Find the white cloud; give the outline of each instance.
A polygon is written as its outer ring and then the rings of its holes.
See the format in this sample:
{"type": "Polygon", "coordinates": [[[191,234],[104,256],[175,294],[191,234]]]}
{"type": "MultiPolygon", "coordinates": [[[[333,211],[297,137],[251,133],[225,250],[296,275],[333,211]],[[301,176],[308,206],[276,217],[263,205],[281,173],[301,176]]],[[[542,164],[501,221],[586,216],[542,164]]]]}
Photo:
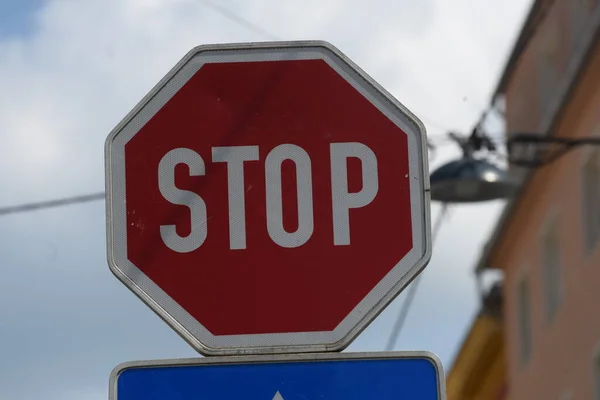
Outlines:
{"type": "MultiPolygon", "coordinates": [[[[86,1],[50,0],[38,11],[36,29],[24,38],[0,41],[0,138],[0,205],[99,191],[104,187],[103,145],[108,132],[192,46],[205,43],[264,40],[260,35],[226,18],[200,0],[109,0],[86,1]]],[[[111,367],[126,359],[189,356],[193,354],[184,343],[109,274],[104,255],[104,208],[98,204],[2,218],[0,222],[0,257],[4,273],[0,286],[0,336],[11,339],[0,342],[0,354],[8,354],[12,364],[0,363],[0,386],[9,398],[68,398],[66,392],[103,396],[111,367]],[[46,385],[44,394],[26,383],[26,378],[46,385]],[[75,376],[81,380],[81,392],[72,384],[75,376]]],[[[425,121],[431,134],[443,133],[436,125],[468,131],[489,99],[515,33],[531,0],[514,0],[499,2],[429,0],[419,1],[293,1],[255,0],[251,6],[241,0],[231,0],[217,3],[253,21],[282,39],[325,39],[335,44],[425,121]]],[[[497,204],[458,207],[441,233],[398,348],[434,350],[448,363],[477,305],[471,271],[499,209],[497,204]]],[[[383,350],[403,295],[352,345],[351,350],[383,350]]],[[[455,147],[441,147],[431,168],[459,154],[455,147]]]]}

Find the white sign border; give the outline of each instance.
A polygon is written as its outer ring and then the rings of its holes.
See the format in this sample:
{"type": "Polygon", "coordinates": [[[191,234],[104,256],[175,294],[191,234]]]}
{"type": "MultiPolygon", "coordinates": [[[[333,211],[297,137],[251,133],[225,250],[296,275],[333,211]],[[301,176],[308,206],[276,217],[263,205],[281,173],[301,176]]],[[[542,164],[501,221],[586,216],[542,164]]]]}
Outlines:
{"type": "Polygon", "coordinates": [[[109,267],[113,274],[166,322],[196,350],[205,355],[273,354],[311,352],[340,351],[347,347],[368,325],[426,266],[431,257],[431,238],[429,177],[425,128],[421,121],[336,48],[324,41],[295,41],[291,42],[276,42],[208,45],[194,48],[162,79],[110,133],[105,144],[107,235],[107,255],[109,267]],[[407,134],[409,154],[409,172],[413,241],[413,248],[353,310],[333,331],[219,336],[213,335],[127,259],[126,236],[125,177],[124,146],[182,86],[207,62],[225,62],[281,60],[321,59],[325,61],[365,97],[407,134]]]}

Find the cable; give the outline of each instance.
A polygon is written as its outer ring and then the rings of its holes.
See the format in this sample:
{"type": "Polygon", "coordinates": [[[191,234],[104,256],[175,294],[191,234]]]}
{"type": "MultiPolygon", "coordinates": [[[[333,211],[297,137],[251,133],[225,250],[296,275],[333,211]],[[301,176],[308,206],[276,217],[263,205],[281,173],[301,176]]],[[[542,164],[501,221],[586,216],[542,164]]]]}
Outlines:
{"type": "MultiPolygon", "coordinates": [[[[83,203],[94,201],[102,200],[106,197],[104,191],[90,194],[34,203],[21,204],[12,206],[0,207],[0,216],[37,210],[83,203]]],[[[435,159],[435,152],[438,148],[455,142],[449,138],[444,138],[438,135],[427,138],[430,157],[430,163],[434,157],[435,159]]],[[[501,161],[506,161],[508,156],[497,151],[488,154],[488,157],[495,157],[501,161]]],[[[504,144],[503,141],[491,139],[498,144],[504,144]]]]}
{"type": "MultiPolygon", "coordinates": [[[[102,200],[106,197],[104,191],[90,194],[45,201],[33,203],[28,203],[11,206],[0,207],[0,216],[5,216],[11,214],[20,213],[39,210],[42,209],[52,208],[77,204],[102,200]]],[[[440,146],[439,144],[433,143],[431,149],[433,153],[436,148],[440,146]]]]}
{"type": "MultiPolygon", "coordinates": [[[[42,209],[52,208],[77,204],[95,201],[104,200],[106,196],[104,192],[91,193],[93,194],[82,195],[47,201],[21,204],[12,206],[0,207],[0,216],[5,216],[11,214],[20,213],[39,210],[42,209]]],[[[430,149],[433,151],[437,145],[435,145],[430,149]]]]}
{"type": "MultiPolygon", "coordinates": [[[[419,283],[423,275],[422,272],[413,282],[408,289],[407,297],[403,303],[400,312],[391,332],[385,351],[391,351],[395,346],[398,338],[405,323],[409,311],[416,294],[419,283]]],[[[438,233],[447,214],[448,209],[448,205],[444,203],[432,230],[432,245],[434,243],[438,233]]]]}
{"type": "Polygon", "coordinates": [[[421,114],[417,114],[418,118],[421,119],[424,124],[441,131],[447,131],[452,130],[442,124],[441,124],[426,117],[421,114]]]}
{"type": "MultiPolygon", "coordinates": [[[[209,0],[198,0],[218,13],[236,23],[252,31],[269,39],[277,41],[282,40],[282,39],[256,24],[223,6],[215,3],[209,0]]],[[[420,118],[425,124],[440,130],[447,131],[450,129],[437,121],[433,119],[425,117],[421,115],[420,118]]]]}
{"type": "MultiPolygon", "coordinates": [[[[66,198],[47,201],[35,203],[23,204],[5,207],[0,207],[0,216],[37,210],[83,203],[105,199],[105,192],[91,194],[66,198]]],[[[228,19],[258,34],[273,40],[281,40],[276,36],[259,26],[224,7],[209,0],[198,0],[202,3],[228,19]]]]}
{"type": "Polygon", "coordinates": [[[48,208],[71,205],[75,204],[101,200],[105,198],[105,192],[99,192],[91,194],[58,199],[35,203],[22,204],[14,206],[0,207],[0,216],[3,216],[11,214],[32,211],[48,208]]]}
{"type": "MultiPolygon", "coordinates": [[[[0,216],[16,213],[24,212],[48,208],[100,200],[104,198],[104,193],[96,193],[92,194],[42,202],[26,204],[4,207],[0,207],[0,216]]],[[[258,34],[273,40],[281,40],[275,35],[236,13],[210,0],[198,0],[202,3],[228,19],[258,34]]],[[[433,136],[429,138],[430,148],[433,151],[442,144],[435,141],[444,139],[433,136]]],[[[421,117],[424,121],[428,121],[430,126],[444,129],[441,130],[447,130],[437,123],[426,117],[421,117]]]]}
{"type": "Polygon", "coordinates": [[[236,23],[256,33],[272,40],[281,40],[276,36],[254,23],[229,10],[227,8],[208,0],[198,0],[218,13],[236,23]]]}
{"type": "MultiPolygon", "coordinates": [[[[11,214],[20,213],[39,210],[42,209],[52,208],[77,204],[101,200],[105,199],[105,192],[98,192],[90,194],[83,195],[33,203],[20,204],[12,206],[0,207],[0,216],[5,216],[11,214]]],[[[430,152],[433,158],[435,149],[440,146],[434,143],[429,143],[432,145],[427,147],[432,151],[430,152]]]]}
{"type": "MultiPolygon", "coordinates": [[[[282,39],[249,20],[221,5],[209,0],[198,0],[203,4],[212,9],[223,16],[247,29],[272,40],[278,41],[282,39]]],[[[427,125],[443,131],[450,131],[453,130],[435,120],[420,114],[419,118],[427,125]]],[[[480,117],[479,123],[482,123],[484,120],[490,113],[495,112],[501,115],[503,114],[492,105],[483,111],[480,117]]]]}

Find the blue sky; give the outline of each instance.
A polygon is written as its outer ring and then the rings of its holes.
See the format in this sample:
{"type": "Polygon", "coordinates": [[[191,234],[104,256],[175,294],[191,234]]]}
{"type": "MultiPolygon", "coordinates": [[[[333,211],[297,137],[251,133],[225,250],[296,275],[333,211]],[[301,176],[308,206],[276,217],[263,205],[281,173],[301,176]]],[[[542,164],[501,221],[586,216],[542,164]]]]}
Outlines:
{"type": "Polygon", "coordinates": [[[44,5],[42,0],[0,0],[0,37],[17,36],[27,35],[35,27],[35,12],[44,5]]]}
{"type": "MultiPolygon", "coordinates": [[[[0,1],[0,139],[0,206],[100,191],[104,188],[103,145],[108,132],[191,47],[205,43],[265,40],[264,36],[220,15],[200,0],[94,0],[78,1],[48,0],[41,9],[39,1],[0,1]]],[[[104,204],[99,202],[69,207],[0,217],[0,356],[0,397],[14,399],[107,399],[108,373],[120,362],[144,359],[191,357],[196,353],[112,276],[106,263],[104,204]]],[[[531,0],[508,0],[501,2],[423,0],[331,1],[325,4],[317,0],[255,0],[251,6],[240,0],[229,0],[219,3],[283,39],[325,39],[341,49],[424,121],[432,138],[450,129],[467,132],[485,108],[531,0]]],[[[500,210],[500,203],[453,207],[436,241],[433,255],[396,350],[431,350],[439,355],[447,369],[478,307],[472,270],[500,210]]],[[[347,351],[383,350],[404,295],[400,296],[355,342],[347,351]]],[[[459,155],[457,148],[446,143],[437,151],[430,168],[459,155]]],[[[434,220],[440,207],[433,206],[434,220]]]]}

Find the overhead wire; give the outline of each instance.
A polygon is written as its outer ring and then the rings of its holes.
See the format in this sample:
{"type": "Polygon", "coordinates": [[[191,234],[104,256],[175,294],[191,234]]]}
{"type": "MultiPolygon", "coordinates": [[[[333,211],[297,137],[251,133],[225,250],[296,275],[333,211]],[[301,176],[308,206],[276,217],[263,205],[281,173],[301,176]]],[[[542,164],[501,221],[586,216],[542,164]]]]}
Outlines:
{"type": "MultiPolygon", "coordinates": [[[[77,204],[102,200],[105,196],[103,192],[95,193],[45,201],[34,203],[27,203],[4,207],[0,207],[0,216],[37,210],[77,204]]],[[[223,6],[210,0],[197,0],[226,18],[249,30],[254,32],[266,38],[273,40],[282,40],[278,37],[259,25],[245,18],[223,6]]],[[[441,125],[429,118],[421,117],[431,126],[443,130],[449,130],[441,125]]],[[[442,143],[432,143],[433,147],[438,147],[442,143]]]]}
{"type": "MultiPolygon", "coordinates": [[[[8,206],[0,207],[0,217],[12,214],[22,213],[36,211],[44,209],[56,208],[73,205],[98,201],[105,199],[105,192],[90,193],[92,194],[79,195],[44,201],[18,204],[8,206]]],[[[431,150],[435,151],[436,146],[431,150]]]]}
{"type": "MultiPolygon", "coordinates": [[[[409,285],[406,297],[402,305],[397,318],[394,324],[387,343],[385,349],[387,351],[393,350],[405,324],[407,319],[408,313],[416,296],[417,290],[420,282],[423,276],[423,271],[421,274],[415,278],[411,284],[409,285]]],[[[432,246],[433,246],[443,223],[448,214],[449,204],[444,203],[440,212],[432,229],[432,246]]]]}
{"type": "Polygon", "coordinates": [[[0,216],[5,216],[11,214],[27,212],[43,209],[52,208],[96,201],[104,200],[105,196],[104,191],[95,193],[64,198],[38,202],[20,204],[12,206],[0,207],[0,216]]]}
{"type": "MultiPolygon", "coordinates": [[[[398,318],[394,326],[387,345],[385,349],[391,350],[394,346],[406,320],[407,315],[415,296],[422,275],[419,275],[410,286],[405,300],[398,318]]],[[[241,24],[254,31],[272,39],[278,40],[276,36],[251,22],[243,18],[229,10],[208,0],[200,0],[202,2],[233,21],[241,24]]],[[[432,230],[432,242],[434,242],[445,218],[447,215],[448,205],[444,204],[436,222],[432,230]]],[[[438,129],[449,131],[449,130],[436,122],[428,118],[420,117],[426,124],[438,129]]],[[[428,147],[434,152],[441,143],[435,143],[428,137],[428,147]]],[[[485,110],[482,114],[478,123],[482,123],[490,110],[485,110]]],[[[495,138],[490,138],[490,140],[495,141],[495,138]]],[[[451,143],[450,139],[447,143],[451,143]]]]}
{"type": "MultiPolygon", "coordinates": [[[[44,209],[54,208],[92,202],[103,200],[105,199],[105,192],[98,192],[93,193],[43,201],[38,202],[24,203],[8,206],[0,207],[0,217],[12,214],[22,213],[36,211],[44,209]]],[[[439,145],[435,144],[432,150],[433,153],[439,145]]]]}
{"type": "MultiPolygon", "coordinates": [[[[0,216],[6,216],[12,214],[30,212],[44,209],[61,207],[98,201],[105,199],[105,192],[94,193],[32,203],[27,203],[4,207],[0,207],[0,216]]],[[[249,30],[259,35],[272,40],[281,40],[280,38],[258,25],[221,5],[209,0],[198,0],[203,4],[224,17],[249,30]]],[[[410,308],[414,300],[419,284],[422,279],[422,273],[409,286],[406,298],[390,335],[386,348],[388,350],[393,349],[405,324],[410,308]]],[[[452,143],[448,136],[443,137],[435,135],[428,137],[428,146],[434,153],[437,148],[446,144],[452,143]]],[[[447,214],[448,205],[444,204],[440,213],[432,230],[432,246],[447,214]]],[[[437,129],[448,132],[452,130],[427,117],[420,116],[425,124],[437,129]]],[[[484,112],[482,119],[486,116],[484,112]]],[[[492,141],[497,138],[491,138],[492,141]]]]}
{"type": "Polygon", "coordinates": [[[202,3],[228,19],[247,29],[256,33],[266,38],[277,41],[277,40],[281,40],[279,37],[266,30],[260,26],[245,18],[223,6],[212,1],[208,0],[198,0],[202,3]]]}
{"type": "MultiPolygon", "coordinates": [[[[394,349],[407,319],[408,314],[415,298],[419,284],[422,279],[422,272],[412,283],[408,289],[407,295],[401,307],[400,311],[391,331],[385,350],[390,351],[394,349]]],[[[432,246],[433,246],[442,225],[447,215],[448,209],[448,204],[444,203],[432,230],[432,246]]],[[[483,112],[478,121],[475,129],[482,128],[486,118],[492,110],[488,109],[483,112]]],[[[490,153],[488,151],[488,156],[496,157],[497,161],[502,161],[507,160],[508,156],[497,151],[490,153]]],[[[486,138],[495,144],[504,144],[504,141],[494,137],[486,133],[486,138]]]]}

